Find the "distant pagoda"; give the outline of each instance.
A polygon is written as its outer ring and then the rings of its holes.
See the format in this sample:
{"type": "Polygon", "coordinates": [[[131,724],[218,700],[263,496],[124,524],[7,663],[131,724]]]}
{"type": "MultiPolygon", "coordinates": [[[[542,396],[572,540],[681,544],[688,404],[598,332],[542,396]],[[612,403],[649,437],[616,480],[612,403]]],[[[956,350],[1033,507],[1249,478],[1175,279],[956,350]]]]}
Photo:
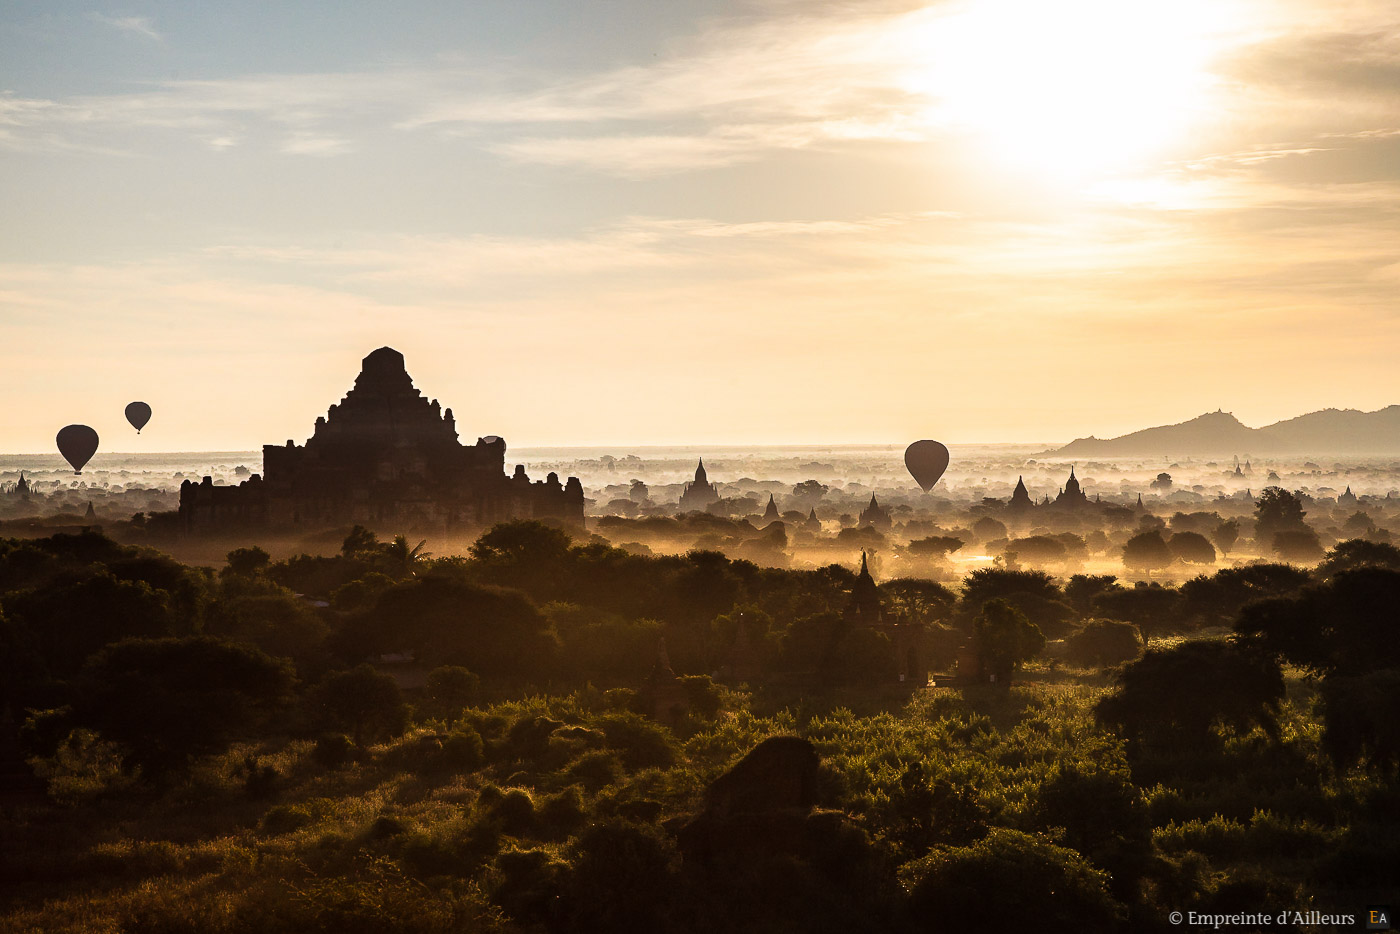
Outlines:
{"type": "Polygon", "coordinates": [[[890,529],[892,522],[889,512],[879,505],[876,495],[872,494],[869,505],[859,514],[858,523],[859,527],[869,527],[879,529],[890,529]]]}
{"type": "Polygon", "coordinates": [[[693,481],[686,483],[680,498],[679,504],[681,512],[702,511],[720,499],[716,486],[708,480],[702,457],[700,458],[693,481]]]}

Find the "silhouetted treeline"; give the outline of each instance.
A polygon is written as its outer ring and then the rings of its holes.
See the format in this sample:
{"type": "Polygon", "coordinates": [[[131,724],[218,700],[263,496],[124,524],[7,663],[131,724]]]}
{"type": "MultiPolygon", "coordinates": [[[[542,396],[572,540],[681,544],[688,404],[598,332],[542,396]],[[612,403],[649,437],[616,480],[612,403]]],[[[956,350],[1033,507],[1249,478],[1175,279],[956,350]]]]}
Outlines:
{"type": "Polygon", "coordinates": [[[526,521],[493,528],[464,557],[434,556],[408,541],[351,530],[339,555],[274,561],[259,548],[239,548],[219,570],[194,568],[90,534],[0,543],[0,799],[8,824],[0,911],[15,930],[758,931],[919,930],[1168,931],[1170,910],[1227,911],[1397,899],[1392,869],[1400,859],[1400,740],[1393,711],[1400,681],[1394,624],[1400,600],[1400,552],[1380,542],[1344,541],[1314,571],[1264,563],[1203,574],[1178,587],[993,567],[972,572],[957,587],[913,578],[880,585],[881,612],[926,625],[926,649],[941,672],[971,651],[990,682],[927,690],[891,681],[888,639],[850,621],[852,569],[784,570],[708,551],[649,557],[526,521]]]}

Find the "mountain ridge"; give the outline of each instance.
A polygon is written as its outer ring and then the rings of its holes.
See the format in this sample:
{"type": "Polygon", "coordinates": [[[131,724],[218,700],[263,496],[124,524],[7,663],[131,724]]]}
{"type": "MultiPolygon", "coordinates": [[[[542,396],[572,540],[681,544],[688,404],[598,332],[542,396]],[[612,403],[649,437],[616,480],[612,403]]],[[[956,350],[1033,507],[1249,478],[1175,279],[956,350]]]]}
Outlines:
{"type": "Polygon", "coordinates": [[[1284,455],[1324,454],[1400,454],[1400,405],[1392,405],[1370,412],[1353,409],[1326,408],[1256,428],[1247,427],[1232,414],[1219,409],[1179,423],[1147,428],[1109,439],[1079,438],[1048,454],[1085,456],[1269,454],[1284,455]]]}

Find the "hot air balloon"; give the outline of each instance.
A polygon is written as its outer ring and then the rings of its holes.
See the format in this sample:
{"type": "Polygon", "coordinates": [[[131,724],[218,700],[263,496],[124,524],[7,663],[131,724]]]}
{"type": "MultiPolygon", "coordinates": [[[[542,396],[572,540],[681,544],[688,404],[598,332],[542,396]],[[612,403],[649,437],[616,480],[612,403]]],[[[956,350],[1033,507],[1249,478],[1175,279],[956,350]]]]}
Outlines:
{"type": "Polygon", "coordinates": [[[135,401],[127,405],[125,409],[125,415],[129,423],[137,430],[138,434],[151,418],[152,411],[149,405],[143,402],[135,401]]]}
{"type": "Polygon", "coordinates": [[[68,425],[60,430],[56,437],[57,448],[74,469],[76,474],[81,474],[81,469],[90,459],[97,449],[99,441],[98,435],[91,427],[84,425],[68,425]]]}
{"type": "Polygon", "coordinates": [[[905,451],[905,463],[908,470],[924,492],[928,492],[939,480],[947,468],[950,458],[949,451],[942,443],[932,440],[919,440],[910,445],[905,451]]]}

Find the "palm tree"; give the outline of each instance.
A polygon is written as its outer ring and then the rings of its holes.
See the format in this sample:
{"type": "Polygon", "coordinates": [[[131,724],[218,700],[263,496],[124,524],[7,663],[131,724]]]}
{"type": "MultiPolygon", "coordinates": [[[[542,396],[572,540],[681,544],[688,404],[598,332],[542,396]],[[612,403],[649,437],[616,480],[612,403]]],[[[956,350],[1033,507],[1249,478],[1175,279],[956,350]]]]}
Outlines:
{"type": "Polygon", "coordinates": [[[392,542],[383,546],[383,553],[388,563],[392,568],[405,576],[413,576],[416,563],[431,556],[431,552],[424,550],[427,540],[422,540],[410,550],[406,537],[402,535],[396,535],[392,542]]]}

